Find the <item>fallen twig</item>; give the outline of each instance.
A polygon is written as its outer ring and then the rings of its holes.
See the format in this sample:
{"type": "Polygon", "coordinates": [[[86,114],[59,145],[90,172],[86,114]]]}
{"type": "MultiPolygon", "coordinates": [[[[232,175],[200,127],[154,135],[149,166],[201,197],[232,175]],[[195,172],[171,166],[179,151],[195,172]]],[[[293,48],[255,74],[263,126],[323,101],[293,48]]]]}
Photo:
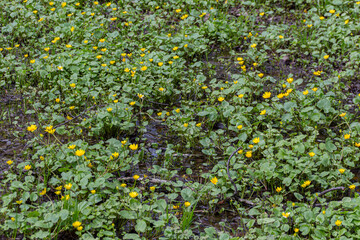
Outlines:
{"type": "Polygon", "coordinates": [[[311,207],[314,207],[316,202],[318,198],[319,197],[329,192],[337,190],[341,190],[343,191],[347,188],[343,187],[333,187],[335,188],[331,188],[317,194],[317,195],[313,203],[313,206],[311,207]]]}
{"type": "Polygon", "coordinates": [[[92,109],[97,106],[100,107],[103,105],[93,105],[93,106],[86,109],[81,113],[70,120],[64,122],[59,124],[54,127],[55,129],[72,121],[78,118],[84,114],[88,111],[92,109]]]}
{"type": "Polygon", "coordinates": [[[240,147],[232,153],[229,158],[227,162],[227,174],[229,178],[235,189],[234,195],[236,195],[238,191],[235,183],[231,177],[230,174],[229,169],[230,161],[234,154],[239,151],[242,147],[240,147]]]}

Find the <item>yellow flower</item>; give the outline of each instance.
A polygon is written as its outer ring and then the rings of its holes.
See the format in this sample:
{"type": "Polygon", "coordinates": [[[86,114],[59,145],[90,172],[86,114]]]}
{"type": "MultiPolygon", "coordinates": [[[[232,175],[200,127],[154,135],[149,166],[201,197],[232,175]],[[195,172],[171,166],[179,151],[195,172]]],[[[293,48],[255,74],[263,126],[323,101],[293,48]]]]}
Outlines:
{"type": "Polygon", "coordinates": [[[335,10],[330,10],[329,13],[333,14],[334,12],[335,14],[335,10]]]}
{"type": "Polygon", "coordinates": [[[184,123],[183,125],[184,127],[188,127],[188,123],[184,123]]]}
{"type": "Polygon", "coordinates": [[[104,41],[105,43],[105,39],[100,39],[99,41],[103,43],[104,41]]]}
{"type": "Polygon", "coordinates": [[[196,125],[197,127],[201,127],[202,123],[197,123],[196,125]]]}
{"type": "Polygon", "coordinates": [[[37,128],[37,126],[36,125],[32,125],[28,127],[27,126],[27,130],[31,132],[34,132],[37,128]]]}
{"type": "Polygon", "coordinates": [[[51,126],[49,126],[45,128],[45,132],[47,132],[51,134],[52,134],[57,130],[52,127],[54,126],[49,125],[51,126]]]}
{"type": "Polygon", "coordinates": [[[64,186],[65,189],[70,190],[72,188],[72,184],[70,183],[66,184],[64,186]]]}
{"type": "Polygon", "coordinates": [[[71,48],[73,46],[69,44],[66,45],[67,48],[71,48]]]}
{"type": "Polygon", "coordinates": [[[60,195],[61,193],[61,191],[55,191],[56,196],[57,195],[60,195]]]}
{"type": "Polygon", "coordinates": [[[173,209],[177,209],[181,206],[178,205],[173,205],[173,209]]]}
{"type": "Polygon", "coordinates": [[[311,183],[312,182],[308,180],[304,182],[304,183],[300,186],[304,188],[310,185],[311,183]]]}
{"type": "Polygon", "coordinates": [[[257,44],[252,44],[251,46],[252,48],[256,48],[257,44]]]}
{"type": "Polygon", "coordinates": [[[79,227],[77,227],[78,232],[79,231],[82,231],[83,227],[81,226],[79,227]]]}
{"type": "Polygon", "coordinates": [[[101,59],[102,57],[102,55],[97,55],[96,57],[97,59],[101,59]]]}
{"type": "Polygon", "coordinates": [[[260,114],[261,115],[265,115],[266,113],[266,109],[265,109],[261,111],[260,114]]]}
{"type": "Polygon", "coordinates": [[[239,94],[238,96],[239,98],[243,98],[244,96],[244,94],[239,94]]]}
{"type": "Polygon", "coordinates": [[[184,203],[185,207],[188,207],[192,204],[190,202],[186,202],[184,203]]]}
{"type": "Polygon", "coordinates": [[[49,2],[49,4],[51,7],[54,3],[55,2],[49,2]]]}
{"type": "Polygon", "coordinates": [[[101,50],[102,52],[106,52],[107,50],[107,48],[102,48],[101,50]]]}
{"type": "Polygon", "coordinates": [[[147,70],[147,66],[142,66],[141,69],[143,71],[147,70]]]}
{"type": "Polygon", "coordinates": [[[312,91],[316,92],[316,91],[319,89],[315,87],[311,89],[313,90],[312,91]]]}
{"type": "Polygon", "coordinates": [[[292,83],[294,79],[292,78],[288,78],[287,81],[290,85],[292,83]]]}
{"type": "Polygon", "coordinates": [[[139,175],[135,175],[133,176],[134,180],[135,180],[139,179],[139,175]]]}
{"type": "Polygon", "coordinates": [[[10,165],[14,162],[12,160],[8,160],[6,163],[9,165],[10,165]]]}
{"type": "Polygon", "coordinates": [[[109,64],[114,64],[116,62],[113,60],[109,62],[111,63],[109,64]]]}
{"type": "Polygon", "coordinates": [[[316,156],[315,155],[315,153],[313,152],[309,152],[311,153],[308,153],[310,157],[316,156]]]}
{"type": "Polygon", "coordinates": [[[329,58],[329,55],[326,55],[323,57],[325,60],[329,58]]]}
{"type": "Polygon", "coordinates": [[[179,113],[180,111],[179,107],[178,109],[175,110],[176,113],[179,113]]]}
{"type": "Polygon", "coordinates": [[[355,146],[358,147],[360,147],[360,143],[356,143],[355,141],[355,146]]]}
{"type": "Polygon", "coordinates": [[[350,134],[345,134],[344,137],[344,139],[349,139],[350,138],[350,134]]]}
{"type": "Polygon", "coordinates": [[[70,86],[70,87],[75,88],[76,86],[76,84],[75,83],[71,83],[70,86]]]}
{"type": "Polygon", "coordinates": [[[335,223],[336,226],[340,226],[342,223],[343,222],[339,220],[338,219],[335,223]]]}
{"type": "Polygon", "coordinates": [[[237,129],[241,130],[243,127],[243,125],[239,125],[238,124],[237,129]]]}
{"type": "Polygon", "coordinates": [[[124,188],[124,187],[128,186],[124,183],[120,185],[120,186],[124,188]]]}
{"type": "Polygon", "coordinates": [[[247,151],[245,155],[246,155],[247,159],[248,158],[252,157],[252,151],[247,151]]]}
{"type": "Polygon", "coordinates": [[[132,150],[137,150],[138,148],[138,144],[132,144],[128,147],[132,150]]]}
{"type": "Polygon", "coordinates": [[[91,190],[91,193],[94,194],[96,193],[96,190],[91,190]]]}
{"type": "Polygon", "coordinates": [[[112,111],[112,108],[107,108],[107,111],[110,112],[112,111]]]}
{"type": "Polygon", "coordinates": [[[218,101],[222,102],[224,99],[224,97],[220,97],[219,96],[218,101]]]}
{"type": "Polygon", "coordinates": [[[34,59],[32,60],[30,60],[31,65],[32,64],[35,63],[36,60],[34,59]]]}
{"type": "Polygon", "coordinates": [[[137,96],[141,99],[145,96],[143,94],[139,94],[138,92],[137,96]]]}
{"type": "Polygon", "coordinates": [[[253,143],[255,143],[255,144],[260,142],[260,140],[258,136],[257,138],[255,138],[253,139],[253,143]]]}
{"type": "Polygon", "coordinates": [[[80,149],[76,151],[75,154],[75,155],[80,157],[84,155],[85,153],[85,151],[81,149],[80,149]]]}
{"type": "Polygon", "coordinates": [[[158,66],[162,66],[163,64],[163,62],[159,62],[158,65],[158,66]]]}
{"type": "Polygon", "coordinates": [[[277,191],[278,193],[282,191],[282,187],[276,187],[275,191],[276,189],[276,193],[277,191]]]}
{"type": "Polygon", "coordinates": [[[346,24],[348,24],[350,20],[349,19],[345,20],[344,24],[345,23],[346,24]]]}
{"type": "Polygon", "coordinates": [[[337,170],[342,174],[345,172],[345,169],[341,169],[343,168],[337,170]]]}
{"type": "Polygon", "coordinates": [[[114,17],[109,19],[112,21],[118,20],[117,19],[117,17],[114,17]]]}
{"type": "Polygon", "coordinates": [[[281,93],[277,95],[277,98],[281,99],[286,95],[282,93],[281,93]]]}
{"type": "Polygon", "coordinates": [[[218,181],[217,177],[213,177],[210,181],[215,185],[216,185],[218,181]]]}
{"type": "MultiPolygon", "coordinates": [[[[11,217],[11,221],[15,221],[15,218],[13,217],[11,217]]],[[[26,1],[28,0],[24,0],[26,1]]]]}
{"type": "Polygon", "coordinates": [[[175,47],[171,50],[175,51],[179,48],[177,47],[175,47]]]}
{"type": "Polygon", "coordinates": [[[307,90],[302,92],[304,96],[305,95],[306,95],[310,92],[307,90]]]}
{"type": "Polygon", "coordinates": [[[343,117],[347,114],[346,113],[342,113],[338,116],[343,117]]]}
{"type": "Polygon", "coordinates": [[[266,99],[271,97],[271,93],[270,92],[266,92],[262,95],[264,96],[262,97],[266,99]]]}
{"type": "Polygon", "coordinates": [[[15,202],[18,204],[20,204],[24,201],[20,200],[15,202]]]}
{"type": "Polygon", "coordinates": [[[350,184],[349,189],[353,190],[357,187],[355,185],[351,185],[350,184]]]}
{"type": "Polygon", "coordinates": [[[318,18],[321,20],[326,19],[322,16],[318,18]]]}
{"type": "Polygon", "coordinates": [[[155,191],[155,186],[151,186],[150,189],[151,191],[155,191]]]}
{"type": "Polygon", "coordinates": [[[282,39],[285,38],[281,35],[277,36],[280,38],[278,39],[282,39]]]}
{"type": "Polygon", "coordinates": [[[67,147],[69,148],[67,149],[71,149],[71,150],[75,149],[76,145],[71,145],[67,147]]]}
{"type": "Polygon", "coordinates": [[[260,15],[261,16],[262,16],[266,13],[262,12],[258,14],[260,15]]]}
{"type": "Polygon", "coordinates": [[[241,149],[237,152],[240,154],[244,153],[243,152],[243,150],[241,149]]]}
{"type": "Polygon", "coordinates": [[[138,193],[136,192],[130,192],[129,195],[131,198],[134,198],[138,196],[138,193]]]}
{"type": "Polygon", "coordinates": [[[39,193],[41,196],[46,194],[47,190],[46,192],[46,188],[45,188],[39,193]]]}
{"type": "Polygon", "coordinates": [[[282,215],[284,218],[288,218],[290,214],[289,212],[286,213],[284,212],[283,211],[282,215]]]}
{"type": "Polygon", "coordinates": [[[81,222],[77,221],[76,221],[72,224],[74,228],[77,228],[81,226],[81,222]]]}
{"type": "Polygon", "coordinates": [[[27,165],[23,168],[26,170],[30,170],[31,169],[31,165],[27,165]]]}

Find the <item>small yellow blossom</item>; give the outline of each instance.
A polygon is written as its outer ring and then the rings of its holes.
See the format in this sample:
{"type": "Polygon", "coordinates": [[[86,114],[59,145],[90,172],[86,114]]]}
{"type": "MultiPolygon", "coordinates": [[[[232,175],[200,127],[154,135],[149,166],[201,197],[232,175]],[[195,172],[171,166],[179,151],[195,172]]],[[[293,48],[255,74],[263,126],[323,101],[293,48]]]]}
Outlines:
{"type": "Polygon", "coordinates": [[[72,184],[70,183],[66,184],[64,186],[65,189],[70,190],[72,188],[72,184]]]}
{"type": "Polygon", "coordinates": [[[81,149],[80,149],[76,151],[75,154],[75,155],[80,157],[84,155],[85,153],[85,151],[81,149]]]}
{"type": "Polygon", "coordinates": [[[190,202],[186,202],[184,203],[185,207],[188,207],[192,204],[190,202]]]}
{"type": "Polygon", "coordinates": [[[276,193],[277,191],[278,193],[282,191],[282,187],[276,187],[275,191],[276,189],[276,193]]]}
{"type": "Polygon", "coordinates": [[[41,196],[46,194],[47,190],[45,187],[39,194],[41,195],[41,196]]]}
{"type": "Polygon", "coordinates": [[[138,148],[138,144],[132,144],[128,147],[132,150],[137,150],[138,148]]]}
{"type": "Polygon", "coordinates": [[[32,125],[28,127],[27,126],[27,131],[34,132],[37,128],[37,126],[36,125],[32,125]]]}
{"type": "Polygon", "coordinates": [[[338,219],[335,223],[336,226],[340,226],[342,223],[343,222],[339,220],[338,219]]]}
{"type": "Polygon", "coordinates": [[[217,177],[213,177],[210,181],[215,185],[216,185],[218,181],[217,177]]]}
{"type": "Polygon", "coordinates": [[[76,221],[72,224],[74,228],[77,228],[81,226],[81,222],[77,221],[76,221]]]}
{"type": "Polygon", "coordinates": [[[284,218],[288,218],[290,214],[289,212],[285,212],[287,213],[283,212],[282,215],[284,218]]]}
{"type": "Polygon", "coordinates": [[[129,195],[131,198],[134,198],[138,196],[138,193],[136,192],[130,192],[129,195]]]}
{"type": "Polygon", "coordinates": [[[266,99],[271,97],[271,93],[270,92],[266,92],[263,94],[263,98],[266,99]]]}

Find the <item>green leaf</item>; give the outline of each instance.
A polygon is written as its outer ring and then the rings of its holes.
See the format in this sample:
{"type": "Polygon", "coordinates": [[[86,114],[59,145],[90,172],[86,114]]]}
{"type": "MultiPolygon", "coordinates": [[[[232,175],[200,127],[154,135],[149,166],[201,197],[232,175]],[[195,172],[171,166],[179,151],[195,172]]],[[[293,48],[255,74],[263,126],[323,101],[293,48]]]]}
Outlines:
{"type": "Polygon", "coordinates": [[[310,227],[307,225],[302,225],[300,228],[300,233],[301,231],[302,235],[307,235],[310,231],[310,227]]]}
{"type": "Polygon", "coordinates": [[[137,217],[136,213],[133,211],[122,210],[120,213],[121,216],[125,219],[136,219],[137,217]]]}
{"type": "Polygon", "coordinates": [[[297,199],[301,201],[304,197],[300,194],[295,192],[294,195],[297,199]]]}
{"type": "Polygon", "coordinates": [[[323,110],[324,110],[325,113],[328,113],[331,106],[331,103],[329,99],[325,98],[323,99],[322,99],[317,103],[317,107],[323,110]]]}
{"type": "Polygon", "coordinates": [[[257,223],[261,225],[263,224],[267,224],[275,222],[275,219],[273,218],[261,218],[263,219],[259,219],[258,218],[257,223]]]}
{"type": "Polygon", "coordinates": [[[128,239],[137,240],[141,240],[141,238],[136,234],[125,234],[123,237],[123,239],[128,239]]]}
{"type": "Polygon", "coordinates": [[[138,232],[145,232],[147,225],[145,221],[141,219],[139,219],[135,222],[137,223],[135,227],[135,230],[138,232]]]}
{"type": "Polygon", "coordinates": [[[65,209],[62,209],[59,213],[59,215],[62,220],[66,220],[67,219],[69,215],[69,211],[65,209]]]}

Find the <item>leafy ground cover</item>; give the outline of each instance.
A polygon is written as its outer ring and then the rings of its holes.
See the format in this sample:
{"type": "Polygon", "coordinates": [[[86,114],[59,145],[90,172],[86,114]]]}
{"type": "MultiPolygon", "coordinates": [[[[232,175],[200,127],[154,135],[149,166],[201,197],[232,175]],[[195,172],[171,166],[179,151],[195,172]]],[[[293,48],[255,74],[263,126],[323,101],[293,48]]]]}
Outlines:
{"type": "Polygon", "coordinates": [[[357,190],[359,185],[360,129],[359,116],[360,2],[345,0],[289,0],[285,1],[261,0],[178,0],[68,1],[0,0],[0,98],[0,160],[1,182],[0,235],[5,238],[42,239],[335,239],[356,239],[360,234],[360,200],[357,190]]]}

